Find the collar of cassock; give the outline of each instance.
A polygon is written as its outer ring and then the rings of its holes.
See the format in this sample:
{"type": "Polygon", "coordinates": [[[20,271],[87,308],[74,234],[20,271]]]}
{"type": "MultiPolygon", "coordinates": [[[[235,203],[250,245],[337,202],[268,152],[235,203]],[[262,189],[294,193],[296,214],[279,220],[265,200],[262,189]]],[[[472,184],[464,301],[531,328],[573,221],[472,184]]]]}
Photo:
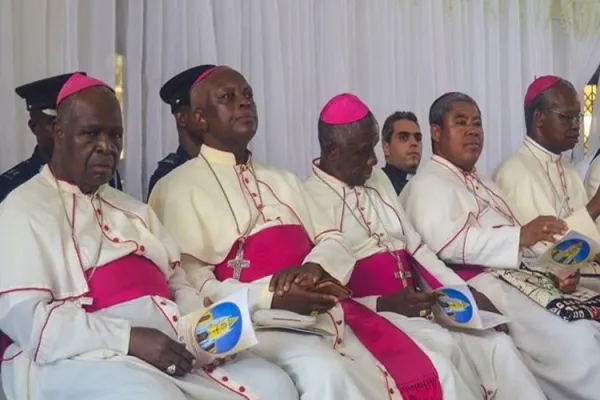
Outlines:
{"type": "MultiPolygon", "coordinates": [[[[67,194],[73,194],[79,196],[91,196],[85,194],[74,184],[67,181],[56,179],[49,165],[47,163],[40,172],[41,177],[51,185],[52,187],[57,188],[57,182],[59,188],[62,193],[67,194]]],[[[101,194],[108,185],[106,184],[100,187],[94,194],[101,194]]]]}
{"type": "Polygon", "coordinates": [[[557,162],[561,160],[563,154],[555,154],[551,152],[546,149],[529,137],[526,137],[524,141],[525,145],[531,150],[535,157],[544,162],[557,162]]]}
{"type": "Polygon", "coordinates": [[[407,172],[402,170],[399,168],[389,163],[386,163],[386,164],[383,168],[386,172],[392,175],[395,179],[399,179],[408,181],[413,175],[413,174],[407,172]]]}
{"type": "Polygon", "coordinates": [[[203,144],[201,147],[200,152],[199,158],[202,158],[202,156],[211,163],[227,165],[239,167],[243,167],[244,166],[248,168],[252,165],[252,153],[248,151],[249,155],[248,159],[245,165],[241,166],[236,165],[235,155],[230,152],[221,151],[203,144]]]}
{"type": "Polygon", "coordinates": [[[476,168],[475,166],[471,171],[467,171],[463,170],[452,163],[446,159],[437,155],[432,155],[432,160],[447,167],[448,168],[464,178],[465,180],[468,178],[479,179],[476,168]]]}
{"type": "Polygon", "coordinates": [[[312,170],[313,174],[325,181],[335,189],[353,189],[349,185],[335,177],[325,172],[319,168],[320,158],[315,158],[312,163],[312,170]]]}

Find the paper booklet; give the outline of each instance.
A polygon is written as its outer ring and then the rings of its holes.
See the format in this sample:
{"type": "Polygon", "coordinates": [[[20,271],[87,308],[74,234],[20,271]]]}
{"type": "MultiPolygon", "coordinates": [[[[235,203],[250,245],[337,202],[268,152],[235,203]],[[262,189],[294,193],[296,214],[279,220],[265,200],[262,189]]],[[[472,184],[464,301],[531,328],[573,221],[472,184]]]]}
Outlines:
{"type": "Polygon", "coordinates": [[[199,358],[206,358],[205,352],[219,357],[223,357],[241,352],[259,343],[253,328],[248,305],[248,289],[245,288],[206,308],[189,314],[183,317],[182,334],[188,350],[199,358]]]}
{"type": "Polygon", "coordinates": [[[556,243],[552,245],[548,245],[546,250],[538,257],[533,256],[525,256],[522,261],[528,268],[542,272],[550,272],[560,279],[564,279],[573,274],[578,270],[586,266],[595,259],[600,251],[600,245],[590,238],[576,231],[570,231],[556,243]]]}
{"type": "Polygon", "coordinates": [[[433,310],[437,322],[448,327],[456,327],[465,329],[486,330],[508,322],[510,320],[502,315],[477,309],[478,307],[469,288],[465,285],[456,285],[436,289],[435,292],[439,292],[444,295],[438,298],[438,303],[433,310]]]}

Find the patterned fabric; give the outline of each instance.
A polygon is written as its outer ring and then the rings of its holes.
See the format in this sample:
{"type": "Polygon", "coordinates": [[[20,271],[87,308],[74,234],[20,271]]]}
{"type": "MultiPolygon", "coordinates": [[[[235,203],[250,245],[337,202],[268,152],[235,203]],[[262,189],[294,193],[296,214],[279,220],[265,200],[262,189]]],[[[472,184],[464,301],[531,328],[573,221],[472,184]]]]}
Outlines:
{"type": "Polygon", "coordinates": [[[503,280],[514,287],[545,308],[552,313],[569,322],[583,319],[592,320],[600,320],[600,294],[580,286],[577,289],[574,293],[568,294],[561,292],[557,287],[554,281],[554,276],[552,272],[546,268],[536,267],[522,263],[519,269],[513,270],[509,270],[487,269],[487,272],[503,280]]]}

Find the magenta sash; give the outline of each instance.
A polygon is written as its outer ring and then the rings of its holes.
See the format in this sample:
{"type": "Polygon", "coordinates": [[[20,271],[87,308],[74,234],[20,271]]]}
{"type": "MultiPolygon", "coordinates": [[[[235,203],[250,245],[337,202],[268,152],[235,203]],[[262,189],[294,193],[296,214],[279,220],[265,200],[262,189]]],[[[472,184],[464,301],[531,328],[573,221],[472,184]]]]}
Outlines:
{"type": "MultiPolygon", "coordinates": [[[[357,261],[349,282],[347,286],[351,289],[355,297],[376,296],[385,296],[390,295],[404,288],[401,280],[394,278],[400,267],[394,257],[388,252],[377,253],[357,261]]],[[[412,287],[413,283],[414,269],[411,264],[403,262],[402,267],[404,271],[410,273],[411,277],[406,278],[408,286],[412,287]]],[[[403,251],[398,251],[399,256],[403,251]]]]}
{"type": "MultiPolygon", "coordinates": [[[[155,295],[170,299],[172,298],[171,292],[168,286],[166,278],[159,268],[150,260],[141,256],[131,254],[99,267],[92,274],[92,268],[85,272],[86,279],[92,279],[88,282],[89,292],[84,296],[93,298],[92,305],[82,307],[88,312],[93,312],[145,296],[155,295]]],[[[0,355],[3,357],[5,351],[13,341],[9,337],[0,332],[0,355]]]]}
{"type": "Polygon", "coordinates": [[[88,269],[85,273],[89,288],[87,296],[93,298],[93,304],[84,307],[87,312],[94,312],[135,299],[146,296],[159,296],[164,298],[171,299],[172,295],[165,276],[155,263],[148,259],[138,255],[131,254],[99,267],[92,273],[93,269],[88,269]]]}
{"type": "MultiPolygon", "coordinates": [[[[429,359],[411,339],[387,320],[354,300],[344,300],[342,304],[346,321],[363,344],[371,353],[387,370],[395,381],[404,399],[441,400],[443,395],[437,372],[429,359]]],[[[301,265],[312,248],[312,244],[302,226],[298,225],[283,225],[268,228],[247,238],[244,247],[244,259],[250,261],[250,267],[242,270],[240,277],[241,282],[251,282],[272,274],[292,265],[301,265]]],[[[222,280],[233,276],[233,270],[227,266],[227,262],[236,256],[239,243],[235,243],[225,260],[216,266],[215,273],[218,279],[222,280]]]]}
{"type": "MultiPolygon", "coordinates": [[[[443,393],[437,372],[429,357],[404,333],[386,319],[369,311],[364,305],[356,302],[342,304],[346,321],[361,340],[363,336],[378,338],[368,349],[388,370],[393,376],[402,375],[402,386],[401,391],[404,399],[443,399],[443,393]],[[373,314],[385,321],[374,321],[373,314]]],[[[354,269],[348,286],[356,297],[390,295],[404,288],[402,281],[394,276],[401,268],[413,276],[418,268],[421,273],[424,269],[406,250],[399,250],[396,254],[402,265],[389,252],[377,253],[358,261],[354,269]]],[[[406,277],[406,283],[410,288],[414,285],[412,277],[406,277]]],[[[423,277],[429,281],[432,277],[423,277]]]]}

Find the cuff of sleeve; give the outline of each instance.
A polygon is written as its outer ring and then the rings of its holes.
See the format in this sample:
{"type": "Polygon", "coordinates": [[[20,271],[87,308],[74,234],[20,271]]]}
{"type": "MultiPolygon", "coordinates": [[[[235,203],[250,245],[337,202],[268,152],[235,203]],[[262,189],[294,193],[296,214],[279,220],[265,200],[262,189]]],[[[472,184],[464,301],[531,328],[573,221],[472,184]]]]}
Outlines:
{"type": "Polygon", "coordinates": [[[253,312],[258,309],[270,309],[271,307],[273,297],[273,293],[269,291],[268,284],[260,283],[250,284],[249,295],[249,303],[250,311],[253,312]]]}
{"type": "Polygon", "coordinates": [[[367,296],[359,298],[355,298],[353,299],[367,307],[371,310],[375,312],[377,312],[377,300],[379,296],[367,296]]]}
{"type": "Polygon", "coordinates": [[[115,351],[122,355],[127,355],[129,351],[130,342],[131,336],[131,331],[132,327],[130,322],[125,320],[119,320],[120,325],[119,330],[112,335],[106,335],[107,348],[115,351]]]}

